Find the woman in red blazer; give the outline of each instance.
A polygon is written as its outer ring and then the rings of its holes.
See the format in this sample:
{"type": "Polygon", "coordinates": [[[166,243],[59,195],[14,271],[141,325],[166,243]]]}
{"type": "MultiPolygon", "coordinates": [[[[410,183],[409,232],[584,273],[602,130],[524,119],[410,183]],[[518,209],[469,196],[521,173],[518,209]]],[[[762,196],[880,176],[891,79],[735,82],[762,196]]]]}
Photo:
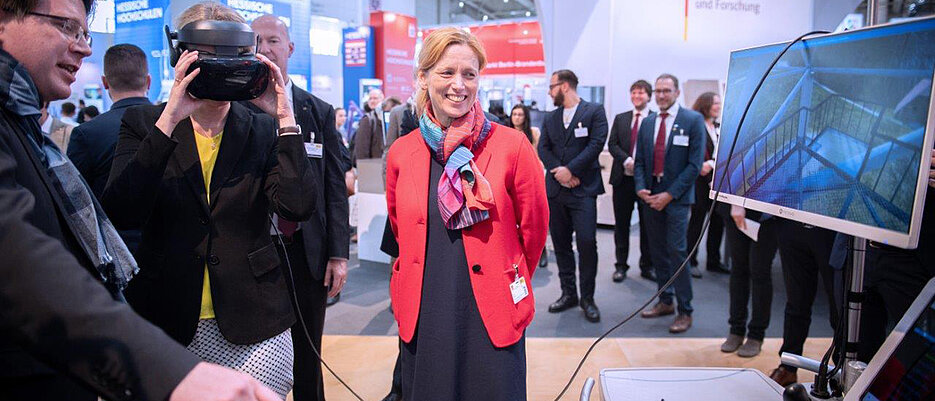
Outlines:
{"type": "Polygon", "coordinates": [[[455,28],[444,28],[427,35],[418,62],[417,114],[420,120],[420,129],[397,140],[389,151],[387,165],[387,199],[390,222],[399,244],[399,257],[393,267],[391,298],[400,333],[403,400],[525,400],[525,353],[524,332],[535,314],[531,279],[547,237],[548,209],[542,171],[534,149],[519,131],[488,122],[477,99],[479,75],[485,64],[485,53],[479,41],[471,34],[455,28]]]}

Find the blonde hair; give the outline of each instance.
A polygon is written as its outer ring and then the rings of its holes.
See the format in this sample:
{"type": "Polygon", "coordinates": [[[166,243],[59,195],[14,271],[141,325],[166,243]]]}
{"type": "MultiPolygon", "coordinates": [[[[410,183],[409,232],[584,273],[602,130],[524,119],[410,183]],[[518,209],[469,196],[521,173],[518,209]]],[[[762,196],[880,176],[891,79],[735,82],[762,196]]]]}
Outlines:
{"type": "MultiPolygon", "coordinates": [[[[453,45],[465,45],[471,48],[477,57],[479,70],[483,70],[486,65],[486,54],[482,45],[476,36],[460,28],[448,27],[433,31],[424,39],[422,48],[419,55],[416,70],[416,77],[421,73],[427,75],[432,68],[439,62],[447,48],[453,45]]],[[[421,116],[424,112],[429,101],[428,89],[417,88],[415,111],[417,116],[421,116]]]]}
{"type": "Polygon", "coordinates": [[[197,21],[209,20],[224,21],[229,21],[246,23],[245,19],[237,12],[229,7],[214,1],[204,1],[195,4],[183,11],[176,19],[176,29],[180,29],[189,23],[197,21]]]}

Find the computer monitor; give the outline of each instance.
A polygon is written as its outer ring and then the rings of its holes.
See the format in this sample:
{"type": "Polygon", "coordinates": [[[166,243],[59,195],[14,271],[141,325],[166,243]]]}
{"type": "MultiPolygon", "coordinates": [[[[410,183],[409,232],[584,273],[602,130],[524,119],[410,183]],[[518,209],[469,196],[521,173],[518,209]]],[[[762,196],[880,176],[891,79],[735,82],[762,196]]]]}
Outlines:
{"type": "Polygon", "coordinates": [[[917,298],[897,325],[845,397],[845,401],[929,401],[935,399],[935,279],[932,279],[917,298]]]}
{"type": "Polygon", "coordinates": [[[793,45],[772,70],[754,100],[743,125],[729,166],[728,154],[745,107],[763,73],[786,44],[773,44],[731,52],[711,197],[719,188],[722,192],[717,200],[900,247],[913,249],[917,244],[933,139],[933,77],[935,73],[935,19],[929,18],[809,38],[793,45]]]}

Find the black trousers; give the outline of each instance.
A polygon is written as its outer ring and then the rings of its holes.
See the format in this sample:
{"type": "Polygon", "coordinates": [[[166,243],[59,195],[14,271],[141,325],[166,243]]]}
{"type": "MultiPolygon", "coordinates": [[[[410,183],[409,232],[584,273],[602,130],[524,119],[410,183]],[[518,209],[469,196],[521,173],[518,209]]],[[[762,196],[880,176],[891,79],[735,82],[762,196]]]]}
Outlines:
{"type": "Polygon", "coordinates": [[[576,266],[572,244],[572,234],[574,233],[578,254],[578,268],[580,272],[580,298],[585,299],[593,299],[598,258],[596,242],[596,222],[597,218],[595,197],[578,197],[563,188],[555,197],[549,198],[550,218],[549,224],[559,272],[559,276],[563,295],[575,296],[578,292],[576,286],[576,266]]]}
{"type": "MultiPolygon", "coordinates": [[[[688,249],[691,250],[694,244],[702,234],[702,230],[705,217],[711,207],[712,201],[709,197],[708,190],[709,186],[706,182],[698,179],[695,185],[695,204],[692,205],[687,238],[688,249]]],[[[706,266],[711,267],[717,266],[721,264],[721,260],[720,249],[724,232],[725,223],[718,214],[713,214],[709,224],[706,242],[706,266]]],[[[692,266],[698,266],[697,252],[690,254],[690,262],[692,266]]]]}
{"type": "MultiPolygon", "coordinates": [[[[865,300],[862,310],[858,359],[867,363],[879,349],[894,326],[903,316],[927,283],[935,274],[935,265],[925,265],[920,249],[911,250],[899,249],[879,244],[869,243],[866,251],[865,300]]],[[[919,248],[931,246],[920,239],[919,248]]]]}
{"type": "Polygon", "coordinates": [[[727,245],[733,262],[729,280],[730,305],[728,322],[731,334],[746,336],[752,339],[762,341],[770,321],[773,290],[771,279],[771,266],[776,254],[778,245],[777,230],[777,219],[769,219],[761,223],[758,235],[758,241],[754,241],[738,229],[732,221],[723,222],[727,229],[727,245]],[[748,310],[748,303],[752,306],[748,310]]]}
{"type": "MultiPolygon", "coordinates": [[[[812,307],[815,299],[820,275],[828,298],[830,323],[832,328],[837,327],[839,309],[834,296],[834,288],[837,272],[828,264],[834,241],[835,233],[829,230],[815,227],[808,227],[801,223],[782,219],[779,223],[779,249],[787,298],[784,314],[783,343],[779,353],[786,352],[801,355],[811,322],[812,307]]],[[[787,369],[795,371],[793,367],[783,365],[787,369]]]]}
{"type": "MultiPolygon", "coordinates": [[[[325,310],[328,290],[323,281],[314,279],[308,263],[303,240],[303,230],[295,231],[291,241],[284,240],[287,253],[292,269],[286,269],[286,274],[293,274],[292,280],[286,280],[291,293],[299,295],[296,300],[310,336],[316,349],[321,353],[321,342],[325,317],[325,310]]],[[[320,360],[310,345],[301,321],[297,315],[297,321],[291,329],[294,351],[294,360],[293,371],[294,377],[293,400],[298,401],[324,401],[324,388],[320,360]]],[[[280,258],[284,256],[280,248],[280,258]]],[[[327,263],[326,259],[319,263],[327,263]]]]}
{"type": "Polygon", "coordinates": [[[641,271],[652,271],[652,266],[645,222],[644,208],[648,206],[638,198],[635,192],[635,184],[632,176],[624,176],[621,183],[612,187],[612,198],[615,221],[614,234],[616,259],[615,264],[616,270],[626,272],[629,267],[628,263],[629,249],[630,223],[635,204],[639,214],[640,257],[639,264],[641,271]]]}

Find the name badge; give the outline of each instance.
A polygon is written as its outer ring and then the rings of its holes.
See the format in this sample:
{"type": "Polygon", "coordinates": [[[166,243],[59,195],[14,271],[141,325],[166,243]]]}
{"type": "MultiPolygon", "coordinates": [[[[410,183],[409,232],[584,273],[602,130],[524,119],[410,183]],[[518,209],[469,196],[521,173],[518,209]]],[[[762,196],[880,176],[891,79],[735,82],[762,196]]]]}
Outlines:
{"type": "Polygon", "coordinates": [[[514,304],[518,304],[518,303],[529,295],[527,286],[525,278],[520,275],[518,271],[518,267],[515,263],[513,266],[516,273],[516,278],[513,283],[510,284],[510,289],[514,304]]]}
{"type": "Polygon", "coordinates": [[[583,125],[579,122],[578,126],[579,127],[574,130],[574,134],[576,138],[588,137],[589,133],[587,128],[582,126],[583,125]]]}
{"type": "Polygon", "coordinates": [[[689,146],[689,136],[684,134],[684,131],[680,129],[678,134],[673,137],[673,145],[678,146],[689,146]]]}
{"type": "Polygon", "coordinates": [[[306,152],[308,157],[317,158],[323,158],[323,144],[315,143],[311,143],[304,143],[306,152]]]}

